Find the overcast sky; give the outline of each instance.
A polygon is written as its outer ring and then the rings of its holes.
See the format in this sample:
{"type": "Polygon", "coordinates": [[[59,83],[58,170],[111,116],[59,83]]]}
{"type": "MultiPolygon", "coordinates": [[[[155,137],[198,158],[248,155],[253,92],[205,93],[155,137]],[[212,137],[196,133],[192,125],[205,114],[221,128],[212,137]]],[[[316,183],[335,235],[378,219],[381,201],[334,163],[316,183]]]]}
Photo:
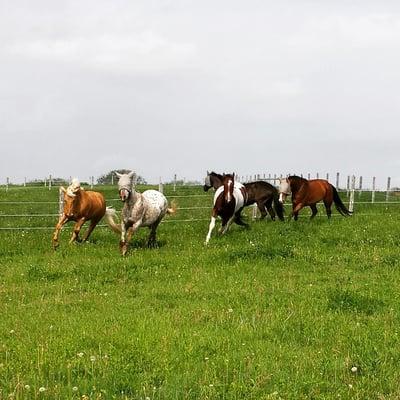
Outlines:
{"type": "Polygon", "coordinates": [[[13,182],[50,175],[61,177],[76,176],[84,180],[116,168],[134,169],[148,181],[171,180],[174,174],[187,179],[202,179],[207,169],[222,172],[234,171],[242,175],[261,173],[335,173],[400,178],[400,1],[305,0],[255,1],[215,0],[73,1],[35,0],[0,0],[0,183],[4,183],[8,175],[13,182]]]}

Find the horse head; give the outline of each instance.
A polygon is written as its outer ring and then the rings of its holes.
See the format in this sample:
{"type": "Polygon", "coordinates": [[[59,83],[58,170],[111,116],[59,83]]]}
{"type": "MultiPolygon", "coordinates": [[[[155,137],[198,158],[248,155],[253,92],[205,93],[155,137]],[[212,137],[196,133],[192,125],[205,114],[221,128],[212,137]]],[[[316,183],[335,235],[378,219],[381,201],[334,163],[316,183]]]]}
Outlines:
{"type": "Polygon", "coordinates": [[[231,202],[233,198],[234,182],[234,178],[235,174],[234,173],[232,174],[224,174],[223,176],[222,183],[224,187],[224,196],[226,203],[230,203],[231,202]]]}
{"type": "Polygon", "coordinates": [[[136,177],[136,176],[135,172],[131,171],[131,172],[125,174],[121,174],[117,172],[115,172],[118,178],[119,178],[118,183],[119,192],[119,196],[122,202],[124,202],[129,199],[130,196],[134,188],[133,188],[136,177]]]}
{"type": "Polygon", "coordinates": [[[61,187],[60,189],[64,194],[64,206],[63,213],[68,217],[73,217],[77,210],[77,204],[79,204],[80,191],[84,189],[80,187],[80,183],[78,179],[74,178],[71,183],[67,188],[61,187]]]}
{"type": "Polygon", "coordinates": [[[279,202],[283,204],[285,201],[287,196],[291,194],[291,189],[290,182],[289,178],[281,178],[283,179],[279,179],[279,190],[278,188],[279,194],[279,202]]]}
{"type": "Polygon", "coordinates": [[[205,191],[208,191],[212,186],[215,190],[216,189],[222,185],[222,175],[218,174],[214,172],[208,172],[207,170],[207,175],[206,175],[203,187],[204,192],[205,191]]]}

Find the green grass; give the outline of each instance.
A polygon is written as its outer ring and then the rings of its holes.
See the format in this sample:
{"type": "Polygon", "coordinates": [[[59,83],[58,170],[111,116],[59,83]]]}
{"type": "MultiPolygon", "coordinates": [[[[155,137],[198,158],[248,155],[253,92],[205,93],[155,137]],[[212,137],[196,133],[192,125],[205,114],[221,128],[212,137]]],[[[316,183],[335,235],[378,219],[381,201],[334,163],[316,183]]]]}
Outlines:
{"type": "MultiPolygon", "coordinates": [[[[177,197],[180,208],[209,205],[210,209],[183,210],[160,226],[158,232],[159,249],[145,249],[146,230],[140,230],[125,258],[119,256],[118,237],[106,228],[96,228],[90,243],[68,246],[71,224],[62,231],[60,248],[55,253],[51,247],[51,230],[25,231],[0,231],[0,399],[312,399],[396,399],[400,397],[400,313],[399,205],[360,205],[352,218],[335,217],[328,221],[325,217],[288,222],[252,221],[248,230],[235,226],[222,238],[214,234],[208,247],[203,245],[207,231],[213,193],[205,197],[177,197]],[[192,222],[171,222],[192,217],[200,220],[192,222]]],[[[25,205],[25,211],[57,213],[57,192],[37,189],[15,189],[0,193],[0,214],[17,213],[16,206],[2,204],[1,201],[28,199],[54,201],[53,205],[25,205]]],[[[1,226],[16,224],[55,226],[56,217],[23,219],[0,218],[1,226]]],[[[203,194],[199,188],[182,189],[175,194],[203,194]]],[[[116,198],[115,188],[103,188],[106,198],[116,198]]]]}

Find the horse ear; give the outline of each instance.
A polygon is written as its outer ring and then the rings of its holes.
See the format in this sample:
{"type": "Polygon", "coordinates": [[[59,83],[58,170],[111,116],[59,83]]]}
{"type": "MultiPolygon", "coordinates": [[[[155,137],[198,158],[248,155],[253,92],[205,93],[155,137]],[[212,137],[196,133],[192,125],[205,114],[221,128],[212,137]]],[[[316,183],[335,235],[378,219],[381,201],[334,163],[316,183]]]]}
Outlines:
{"type": "Polygon", "coordinates": [[[61,185],[60,190],[61,192],[66,193],[66,189],[62,186],[61,185]]]}
{"type": "Polygon", "coordinates": [[[121,174],[116,171],[115,170],[115,175],[119,178],[123,175],[121,174]]]}
{"type": "Polygon", "coordinates": [[[135,172],[133,171],[132,171],[128,173],[128,177],[131,178],[134,176],[135,176],[135,172]]]}

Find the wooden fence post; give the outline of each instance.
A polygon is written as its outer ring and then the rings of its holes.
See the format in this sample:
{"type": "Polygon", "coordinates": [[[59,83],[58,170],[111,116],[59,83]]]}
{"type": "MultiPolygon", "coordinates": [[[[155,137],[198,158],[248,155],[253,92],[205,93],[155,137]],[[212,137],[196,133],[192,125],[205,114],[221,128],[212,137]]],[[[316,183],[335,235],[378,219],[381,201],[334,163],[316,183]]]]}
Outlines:
{"type": "Polygon", "coordinates": [[[362,188],[363,178],[361,175],[359,178],[359,197],[361,197],[362,192],[362,188]]]}
{"type": "Polygon", "coordinates": [[[6,179],[6,189],[7,193],[9,189],[9,183],[10,181],[8,176],[6,179]]]}
{"type": "Polygon", "coordinates": [[[329,173],[327,173],[326,175],[326,179],[329,183],[329,173]]]}
{"type": "Polygon", "coordinates": [[[348,175],[347,178],[347,197],[349,196],[350,192],[350,175],[348,175]]]}
{"type": "Polygon", "coordinates": [[[319,179],[319,173],[317,171],[316,175],[316,179],[319,179]]]}
{"type": "Polygon", "coordinates": [[[376,182],[376,178],[374,175],[372,183],[372,187],[371,202],[373,203],[375,202],[375,198],[376,182]]]}
{"type": "Polygon", "coordinates": [[[309,181],[310,179],[310,173],[308,173],[307,178],[309,181]]]}
{"type": "Polygon", "coordinates": [[[48,185],[48,189],[51,190],[52,186],[52,176],[50,173],[49,178],[48,185]]]}
{"type": "Polygon", "coordinates": [[[340,190],[339,189],[339,172],[337,172],[336,175],[336,189],[340,190]]]}
{"type": "Polygon", "coordinates": [[[386,200],[387,203],[389,200],[390,191],[391,181],[391,177],[388,177],[387,182],[386,200]]]}

